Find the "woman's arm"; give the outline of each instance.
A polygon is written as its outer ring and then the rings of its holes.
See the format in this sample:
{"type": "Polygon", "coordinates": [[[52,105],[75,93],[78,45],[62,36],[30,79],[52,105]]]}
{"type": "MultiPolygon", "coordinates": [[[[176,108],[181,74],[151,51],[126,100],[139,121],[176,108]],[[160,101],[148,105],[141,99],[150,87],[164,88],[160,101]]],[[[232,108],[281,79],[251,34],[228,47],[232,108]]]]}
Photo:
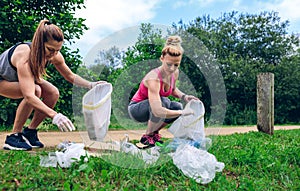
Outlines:
{"type": "Polygon", "coordinates": [[[172,118],[177,117],[182,114],[182,110],[170,110],[164,107],[162,107],[162,105],[159,93],[160,89],[160,82],[158,78],[157,77],[153,77],[153,75],[157,75],[152,73],[152,77],[146,77],[144,81],[145,86],[148,88],[148,96],[151,109],[153,113],[156,117],[165,118],[172,118]]]}
{"type": "Polygon", "coordinates": [[[17,69],[20,89],[22,93],[24,98],[27,102],[29,104],[35,109],[40,111],[47,115],[48,117],[53,118],[57,113],[42,102],[35,94],[35,87],[34,78],[33,76],[28,62],[23,63],[19,62],[16,63],[17,69]]]}
{"type": "Polygon", "coordinates": [[[182,92],[176,87],[175,88],[172,93],[173,96],[177,98],[180,98],[181,99],[185,97],[185,94],[182,92]]]}
{"type": "Polygon", "coordinates": [[[20,91],[24,100],[36,110],[38,110],[43,113],[48,117],[52,118],[52,122],[58,126],[62,131],[70,131],[75,130],[75,128],[71,121],[65,116],[61,114],[56,112],[51,108],[46,105],[40,98],[36,96],[36,86],[34,78],[29,64],[28,61],[30,49],[26,48],[21,51],[16,51],[13,57],[14,57],[12,61],[14,65],[17,69],[18,78],[20,91]]]}
{"type": "Polygon", "coordinates": [[[70,69],[65,62],[65,61],[61,53],[59,51],[58,53],[51,61],[51,62],[55,67],[60,74],[69,82],[78,86],[82,87],[91,88],[91,82],[84,79],[76,74],[73,73],[70,69]]]}
{"type": "Polygon", "coordinates": [[[200,99],[192,95],[188,95],[182,92],[176,87],[174,91],[172,93],[173,96],[179,98],[184,101],[187,102],[191,101],[192,100],[198,100],[200,99]]]}

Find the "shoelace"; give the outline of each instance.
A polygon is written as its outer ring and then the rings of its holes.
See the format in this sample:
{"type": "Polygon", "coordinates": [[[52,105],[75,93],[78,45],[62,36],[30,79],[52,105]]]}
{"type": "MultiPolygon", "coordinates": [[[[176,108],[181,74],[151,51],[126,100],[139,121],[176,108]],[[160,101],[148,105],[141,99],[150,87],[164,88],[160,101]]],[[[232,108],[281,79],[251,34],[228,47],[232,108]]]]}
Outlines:
{"type": "Polygon", "coordinates": [[[152,136],[146,135],[144,135],[144,139],[145,137],[146,139],[147,140],[149,144],[155,144],[155,142],[152,136]]]}
{"type": "Polygon", "coordinates": [[[154,141],[161,141],[161,135],[157,133],[156,134],[155,133],[153,137],[154,141]]]}

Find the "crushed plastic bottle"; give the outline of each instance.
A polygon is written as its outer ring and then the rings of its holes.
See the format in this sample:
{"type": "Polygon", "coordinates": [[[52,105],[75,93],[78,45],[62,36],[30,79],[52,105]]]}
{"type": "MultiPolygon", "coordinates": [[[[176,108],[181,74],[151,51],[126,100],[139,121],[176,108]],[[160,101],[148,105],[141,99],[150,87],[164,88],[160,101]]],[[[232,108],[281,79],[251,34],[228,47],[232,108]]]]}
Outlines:
{"type": "Polygon", "coordinates": [[[70,146],[75,143],[68,141],[64,141],[62,142],[57,145],[57,149],[60,151],[64,151],[70,146]]]}
{"type": "Polygon", "coordinates": [[[140,151],[134,144],[127,142],[122,142],[120,146],[121,150],[122,151],[126,153],[129,153],[134,155],[140,153],[140,151]]]}
{"type": "Polygon", "coordinates": [[[123,142],[127,142],[125,143],[129,142],[129,135],[128,134],[124,134],[124,138],[120,141],[123,142]]]}
{"type": "Polygon", "coordinates": [[[199,149],[208,150],[212,144],[212,142],[210,138],[205,138],[197,140],[187,139],[179,138],[175,138],[165,147],[171,151],[175,151],[180,145],[187,144],[194,147],[199,149]]]}

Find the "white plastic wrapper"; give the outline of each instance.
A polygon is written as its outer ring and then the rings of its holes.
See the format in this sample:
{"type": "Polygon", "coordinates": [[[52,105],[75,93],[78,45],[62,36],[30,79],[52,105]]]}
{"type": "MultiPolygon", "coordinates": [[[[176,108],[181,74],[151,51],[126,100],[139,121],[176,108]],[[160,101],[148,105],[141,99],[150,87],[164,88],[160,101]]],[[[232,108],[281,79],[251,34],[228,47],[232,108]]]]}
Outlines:
{"type": "Polygon", "coordinates": [[[64,148],[60,148],[61,151],[50,152],[47,156],[40,156],[40,166],[45,167],[57,167],[57,163],[60,167],[64,168],[68,168],[71,167],[72,163],[75,162],[79,161],[81,157],[84,157],[84,162],[87,162],[89,157],[88,153],[84,150],[84,144],[80,143],[62,143],[59,145],[64,145],[64,148]]]}
{"type": "Polygon", "coordinates": [[[204,117],[205,111],[203,103],[199,100],[192,100],[186,104],[185,108],[191,108],[194,112],[194,114],[185,116],[181,116],[176,120],[174,121],[168,130],[169,132],[173,134],[175,138],[190,139],[197,141],[205,138],[204,123],[204,117]]]}
{"type": "Polygon", "coordinates": [[[121,151],[140,157],[146,164],[151,164],[155,163],[158,159],[160,155],[158,147],[153,147],[146,150],[142,150],[138,148],[133,144],[129,142],[122,142],[121,145],[121,151]]]}
{"type": "Polygon", "coordinates": [[[197,149],[196,147],[186,144],[184,144],[179,146],[174,154],[172,154],[173,162],[184,174],[185,175],[189,177],[194,179],[197,182],[202,184],[206,184],[210,182],[214,179],[216,172],[221,172],[224,168],[224,163],[220,162],[218,162],[215,156],[202,149],[197,149]]]}
{"type": "Polygon", "coordinates": [[[103,141],[107,133],[110,122],[111,110],[111,101],[112,85],[109,83],[105,83],[101,84],[98,84],[93,88],[86,93],[83,97],[82,104],[85,123],[89,138],[94,141],[103,141]]]}
{"type": "MultiPolygon", "coordinates": [[[[65,168],[69,168],[73,162],[79,161],[81,156],[87,156],[87,154],[85,150],[84,149],[84,144],[78,143],[75,144],[72,144],[66,148],[66,150],[62,152],[58,151],[54,152],[56,153],[57,161],[60,166],[60,167],[65,168]]],[[[87,158],[84,159],[87,160],[87,158]]]]}

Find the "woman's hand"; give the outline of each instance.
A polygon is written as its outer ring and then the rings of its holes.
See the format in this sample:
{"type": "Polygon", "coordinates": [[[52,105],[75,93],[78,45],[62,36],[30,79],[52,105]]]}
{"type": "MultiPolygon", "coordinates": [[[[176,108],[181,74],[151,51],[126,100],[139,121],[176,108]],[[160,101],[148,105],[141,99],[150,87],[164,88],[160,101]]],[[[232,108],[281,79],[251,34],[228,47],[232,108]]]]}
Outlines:
{"type": "Polygon", "coordinates": [[[184,94],[183,96],[182,94],[181,100],[184,100],[182,101],[188,102],[192,100],[198,100],[200,99],[192,95],[188,95],[184,94]]]}
{"type": "Polygon", "coordinates": [[[180,110],[182,111],[181,114],[183,116],[193,115],[194,113],[194,111],[190,108],[185,108],[184,110],[180,110]]]}
{"type": "Polygon", "coordinates": [[[57,113],[53,118],[52,123],[58,126],[61,131],[71,131],[75,130],[75,128],[73,124],[67,117],[60,113],[57,113]]]}
{"type": "Polygon", "coordinates": [[[108,82],[105,81],[99,81],[95,82],[90,82],[89,85],[89,89],[95,88],[94,87],[98,84],[103,84],[108,82]]]}

